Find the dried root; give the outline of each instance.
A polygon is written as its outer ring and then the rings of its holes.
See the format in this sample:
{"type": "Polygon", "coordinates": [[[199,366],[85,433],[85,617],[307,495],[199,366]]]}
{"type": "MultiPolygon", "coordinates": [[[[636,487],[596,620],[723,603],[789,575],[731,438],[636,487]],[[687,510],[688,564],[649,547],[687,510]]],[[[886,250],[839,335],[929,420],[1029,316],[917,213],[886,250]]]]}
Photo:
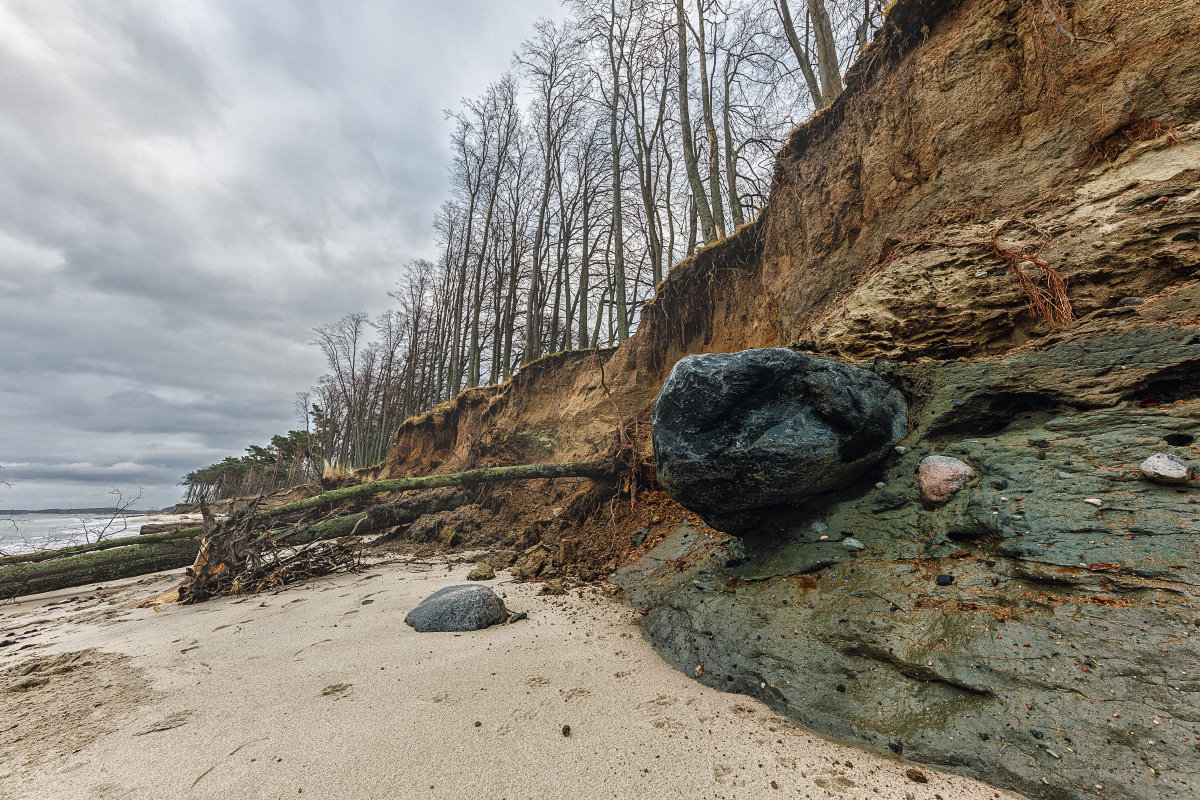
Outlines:
{"type": "Polygon", "coordinates": [[[254,594],[275,589],[310,578],[338,572],[353,572],[361,569],[360,537],[352,536],[295,546],[287,545],[258,529],[259,519],[255,512],[257,504],[222,521],[217,521],[202,501],[201,508],[204,518],[204,530],[200,547],[193,565],[187,569],[187,578],[178,590],[178,601],[185,604],[202,602],[213,597],[237,594],[254,594]]]}

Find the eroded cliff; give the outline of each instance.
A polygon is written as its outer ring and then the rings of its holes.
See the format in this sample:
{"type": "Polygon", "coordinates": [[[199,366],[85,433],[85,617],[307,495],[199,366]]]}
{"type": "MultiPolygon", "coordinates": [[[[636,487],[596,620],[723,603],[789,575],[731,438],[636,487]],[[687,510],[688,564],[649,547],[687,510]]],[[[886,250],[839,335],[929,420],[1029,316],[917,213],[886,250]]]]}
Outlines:
{"type": "Polygon", "coordinates": [[[906,395],[909,435],[859,486],[818,501],[779,526],[734,539],[681,519],[683,510],[651,492],[632,509],[582,485],[478,495],[512,543],[544,553],[525,574],[619,569],[618,580],[646,615],[646,631],[667,658],[717,686],[756,695],[820,732],[884,747],[1040,797],[1188,797],[1199,793],[1200,488],[1163,486],[1141,479],[1137,464],[1156,451],[1200,461],[1200,8],[1192,0],[1083,1],[1064,7],[1065,37],[1039,2],[899,0],[834,105],[794,132],[779,156],[773,195],[759,219],[675,268],[645,311],[638,333],[615,351],[560,354],[534,363],[502,387],[475,390],[402,427],[384,469],[392,475],[505,463],[594,457],[627,442],[649,459],[649,409],[670,367],[684,354],[789,344],[870,367],[906,395]],[[931,453],[954,455],[973,465],[979,477],[940,511],[923,507],[916,488],[916,463],[931,453]],[[861,552],[842,545],[845,535],[864,543],[861,552]]]}

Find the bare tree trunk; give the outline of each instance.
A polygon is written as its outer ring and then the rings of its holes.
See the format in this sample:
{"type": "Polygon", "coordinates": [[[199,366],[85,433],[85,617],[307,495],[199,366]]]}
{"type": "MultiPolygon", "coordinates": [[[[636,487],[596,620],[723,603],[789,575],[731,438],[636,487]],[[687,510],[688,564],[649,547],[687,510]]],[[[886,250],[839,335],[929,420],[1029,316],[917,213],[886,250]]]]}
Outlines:
{"type": "Polygon", "coordinates": [[[701,87],[702,113],[708,146],[708,169],[709,195],[714,227],[717,237],[725,237],[725,220],[720,181],[720,150],[713,115],[711,85],[709,80],[705,33],[706,23],[702,4],[702,0],[696,0],[698,19],[697,33],[701,87]]]}
{"type": "Polygon", "coordinates": [[[732,122],[730,118],[730,94],[732,77],[727,71],[724,77],[724,86],[722,116],[725,145],[724,154],[727,187],[730,210],[735,229],[743,225],[745,221],[743,210],[737,188],[737,152],[734,145],[732,126],[732,122]]]}
{"type": "MultiPolygon", "coordinates": [[[[689,108],[687,27],[682,0],[676,0],[679,68],[678,84],[681,128],[684,160],[692,195],[692,204],[700,222],[706,244],[716,240],[712,211],[699,172],[689,108]]],[[[694,246],[689,248],[689,253],[694,250],[694,246]]]]}
{"type": "Polygon", "coordinates": [[[616,317],[616,334],[620,343],[629,338],[629,329],[626,299],[622,196],[621,151],[618,129],[620,86],[620,62],[614,43],[617,14],[614,0],[610,0],[610,18],[613,27],[608,38],[608,50],[610,66],[611,84],[609,135],[611,154],[611,172],[613,199],[614,266],[613,273],[614,305],[616,317]]]}
{"type": "Polygon", "coordinates": [[[785,32],[786,37],[803,75],[815,108],[819,110],[826,105],[826,100],[822,92],[819,80],[813,70],[811,60],[807,50],[800,41],[794,25],[788,4],[790,0],[776,0],[776,7],[785,32]]]}
{"type": "Polygon", "coordinates": [[[823,97],[826,104],[831,103],[842,91],[841,77],[837,54],[836,43],[824,0],[808,0],[809,14],[813,24],[814,36],[817,54],[818,73],[820,77],[823,97]]]}

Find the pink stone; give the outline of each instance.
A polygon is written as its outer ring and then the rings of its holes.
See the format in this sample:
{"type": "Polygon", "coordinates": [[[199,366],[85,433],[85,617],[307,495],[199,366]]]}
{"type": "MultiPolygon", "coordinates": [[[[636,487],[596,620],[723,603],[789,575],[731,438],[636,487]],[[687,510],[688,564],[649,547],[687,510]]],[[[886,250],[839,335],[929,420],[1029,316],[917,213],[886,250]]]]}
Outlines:
{"type": "Polygon", "coordinates": [[[945,504],[977,474],[968,464],[951,456],[927,456],[919,464],[919,482],[922,500],[929,505],[938,506],[945,504]]]}

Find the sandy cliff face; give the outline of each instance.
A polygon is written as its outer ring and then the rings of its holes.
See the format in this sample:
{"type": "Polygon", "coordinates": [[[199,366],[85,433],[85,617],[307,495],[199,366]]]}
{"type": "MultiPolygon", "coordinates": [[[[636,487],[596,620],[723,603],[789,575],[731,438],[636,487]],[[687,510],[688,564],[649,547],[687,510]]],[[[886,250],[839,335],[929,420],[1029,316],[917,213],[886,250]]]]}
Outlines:
{"type": "MultiPolygon", "coordinates": [[[[645,313],[638,335],[613,352],[560,354],[527,367],[509,385],[473,392],[403,427],[385,467],[391,474],[598,455],[609,447],[619,424],[648,452],[648,409],[669,369],[682,355],[785,344],[867,365],[905,393],[911,414],[904,446],[858,487],[815,503],[784,527],[735,540],[684,523],[668,503],[647,516],[651,549],[626,566],[620,580],[647,615],[647,631],[663,653],[689,672],[704,663],[703,681],[757,695],[820,731],[881,746],[1043,797],[1185,797],[1199,794],[1200,684],[1200,487],[1166,487],[1140,478],[1137,465],[1157,451],[1200,462],[1200,3],[1189,0],[1084,1],[1060,6],[1074,43],[1058,30],[1040,2],[900,0],[834,106],[794,132],[780,154],[770,204],[758,220],[675,268],[645,313]],[[919,458],[938,452],[971,463],[979,476],[944,509],[923,508],[914,481],[919,458]],[[1056,326],[1030,311],[1030,293],[1054,307],[1056,275],[1062,277],[1072,320],[1056,326]],[[862,552],[840,545],[842,535],[862,541],[862,552]]],[[[519,491],[507,521],[548,540],[562,570],[589,547],[616,564],[627,549],[591,517],[576,524],[571,516],[598,506],[539,488],[519,491]]]]}

